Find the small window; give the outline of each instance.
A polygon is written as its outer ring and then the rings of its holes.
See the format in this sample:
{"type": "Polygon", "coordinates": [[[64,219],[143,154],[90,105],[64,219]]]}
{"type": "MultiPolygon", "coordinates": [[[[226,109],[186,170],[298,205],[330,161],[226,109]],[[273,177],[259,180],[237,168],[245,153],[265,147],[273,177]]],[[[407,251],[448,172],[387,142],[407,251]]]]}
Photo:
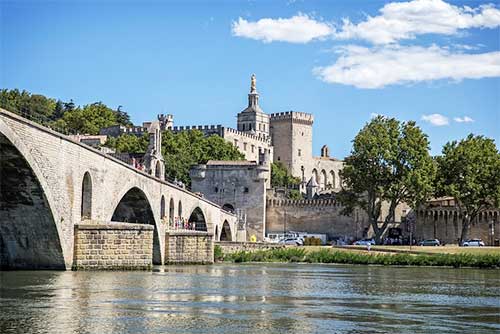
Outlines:
{"type": "Polygon", "coordinates": [[[252,144],[251,147],[251,153],[254,153],[255,147],[256,146],[252,144]]]}
{"type": "Polygon", "coordinates": [[[301,149],[298,149],[298,156],[301,156],[301,149]]]}
{"type": "Polygon", "coordinates": [[[302,132],[301,135],[304,136],[304,132],[302,132]]]}
{"type": "Polygon", "coordinates": [[[244,188],[244,193],[248,193],[249,192],[249,188],[247,187],[244,188]]]}
{"type": "Polygon", "coordinates": [[[245,131],[245,124],[242,124],[242,131],[245,131]]]}
{"type": "Polygon", "coordinates": [[[247,144],[245,141],[243,144],[243,148],[246,152],[247,148],[247,144]]]}
{"type": "Polygon", "coordinates": [[[265,124],[262,125],[263,131],[267,131],[266,130],[265,124]]]}
{"type": "Polygon", "coordinates": [[[237,148],[238,146],[238,141],[236,138],[234,141],[234,144],[237,148]]]}
{"type": "Polygon", "coordinates": [[[280,161],[280,157],[278,155],[277,160],[280,161]]]}
{"type": "Polygon", "coordinates": [[[218,187],[215,187],[214,190],[215,193],[218,193],[218,187]]]}

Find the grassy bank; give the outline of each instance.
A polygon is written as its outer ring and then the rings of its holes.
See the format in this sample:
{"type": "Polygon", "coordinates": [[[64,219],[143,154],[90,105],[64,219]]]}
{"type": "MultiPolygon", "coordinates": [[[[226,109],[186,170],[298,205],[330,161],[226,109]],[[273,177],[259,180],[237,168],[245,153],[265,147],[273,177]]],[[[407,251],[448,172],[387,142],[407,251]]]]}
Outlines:
{"type": "Polygon", "coordinates": [[[293,247],[267,250],[263,250],[252,252],[242,251],[231,254],[221,254],[220,258],[226,261],[238,263],[247,262],[294,262],[317,263],[358,264],[394,265],[403,266],[447,266],[451,267],[500,268],[500,254],[483,254],[461,253],[450,254],[446,253],[428,254],[410,254],[402,253],[398,254],[339,250],[328,248],[324,248],[316,250],[307,250],[304,248],[293,247]]]}

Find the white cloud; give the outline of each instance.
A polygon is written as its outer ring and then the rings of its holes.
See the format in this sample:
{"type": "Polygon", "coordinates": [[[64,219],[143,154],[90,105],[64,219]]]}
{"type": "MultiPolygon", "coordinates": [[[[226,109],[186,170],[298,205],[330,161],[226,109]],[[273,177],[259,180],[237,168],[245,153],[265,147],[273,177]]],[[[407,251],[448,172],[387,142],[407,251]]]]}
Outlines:
{"type": "Polygon", "coordinates": [[[500,51],[478,54],[453,53],[448,50],[434,46],[427,48],[416,46],[405,47],[395,46],[368,48],[350,45],[337,50],[340,56],[333,65],[313,68],[313,73],[322,80],[328,83],[336,83],[369,89],[380,88],[389,85],[404,84],[443,79],[458,81],[465,79],[478,79],[488,77],[500,77],[500,51]]]}
{"type": "Polygon", "coordinates": [[[379,116],[383,116],[383,115],[376,113],[372,112],[371,114],[370,112],[370,118],[375,118],[379,116]]]}
{"type": "Polygon", "coordinates": [[[334,36],[339,39],[360,39],[369,41],[376,44],[382,44],[393,43],[405,39],[414,39],[417,35],[433,33],[437,34],[452,35],[456,34],[459,30],[471,28],[495,28],[500,26],[500,10],[491,4],[472,8],[465,6],[461,7],[452,5],[440,0],[415,0],[407,2],[390,2],[380,9],[380,16],[368,16],[366,20],[355,25],[348,19],[344,19],[341,30],[334,36]]]}
{"type": "Polygon", "coordinates": [[[250,22],[240,17],[238,20],[232,23],[232,34],[239,37],[244,37],[257,40],[261,40],[267,43],[275,41],[280,41],[294,43],[307,43],[317,39],[322,39],[332,34],[334,30],[329,24],[315,20],[304,14],[299,14],[290,18],[276,18],[278,19],[264,18],[254,22],[250,22]]]}
{"type": "Polygon", "coordinates": [[[424,121],[428,122],[433,125],[436,126],[444,126],[449,124],[449,121],[447,117],[440,114],[432,114],[428,115],[424,115],[420,118],[424,121]]]}
{"type": "Polygon", "coordinates": [[[465,117],[460,118],[462,117],[455,117],[454,120],[455,122],[462,123],[468,123],[473,122],[475,121],[471,118],[467,116],[463,116],[465,117]]]}

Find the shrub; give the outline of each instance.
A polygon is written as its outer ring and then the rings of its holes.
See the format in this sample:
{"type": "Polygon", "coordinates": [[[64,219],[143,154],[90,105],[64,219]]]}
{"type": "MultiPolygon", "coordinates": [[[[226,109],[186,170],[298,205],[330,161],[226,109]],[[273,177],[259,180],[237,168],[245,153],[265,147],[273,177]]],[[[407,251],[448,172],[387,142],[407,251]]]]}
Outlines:
{"type": "Polygon", "coordinates": [[[222,261],[224,259],[224,255],[221,247],[219,246],[221,245],[215,245],[214,248],[214,260],[217,261],[222,261]]]}

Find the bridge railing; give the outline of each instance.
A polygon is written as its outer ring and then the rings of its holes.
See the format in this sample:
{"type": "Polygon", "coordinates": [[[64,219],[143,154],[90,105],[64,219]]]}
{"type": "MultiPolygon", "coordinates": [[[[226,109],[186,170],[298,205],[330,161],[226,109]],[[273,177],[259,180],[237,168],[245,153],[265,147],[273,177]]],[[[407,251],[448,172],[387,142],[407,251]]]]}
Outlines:
{"type": "Polygon", "coordinates": [[[14,112],[14,113],[33,122],[37,123],[46,127],[52,130],[65,135],[74,135],[78,134],[76,130],[72,130],[57,123],[57,120],[51,118],[43,115],[36,112],[27,112],[22,110],[14,112]]]}
{"type": "Polygon", "coordinates": [[[187,218],[181,217],[176,217],[173,219],[169,219],[163,218],[163,222],[167,224],[166,226],[166,230],[169,231],[176,231],[187,230],[191,231],[196,230],[196,223],[194,222],[189,222],[187,218]]]}

